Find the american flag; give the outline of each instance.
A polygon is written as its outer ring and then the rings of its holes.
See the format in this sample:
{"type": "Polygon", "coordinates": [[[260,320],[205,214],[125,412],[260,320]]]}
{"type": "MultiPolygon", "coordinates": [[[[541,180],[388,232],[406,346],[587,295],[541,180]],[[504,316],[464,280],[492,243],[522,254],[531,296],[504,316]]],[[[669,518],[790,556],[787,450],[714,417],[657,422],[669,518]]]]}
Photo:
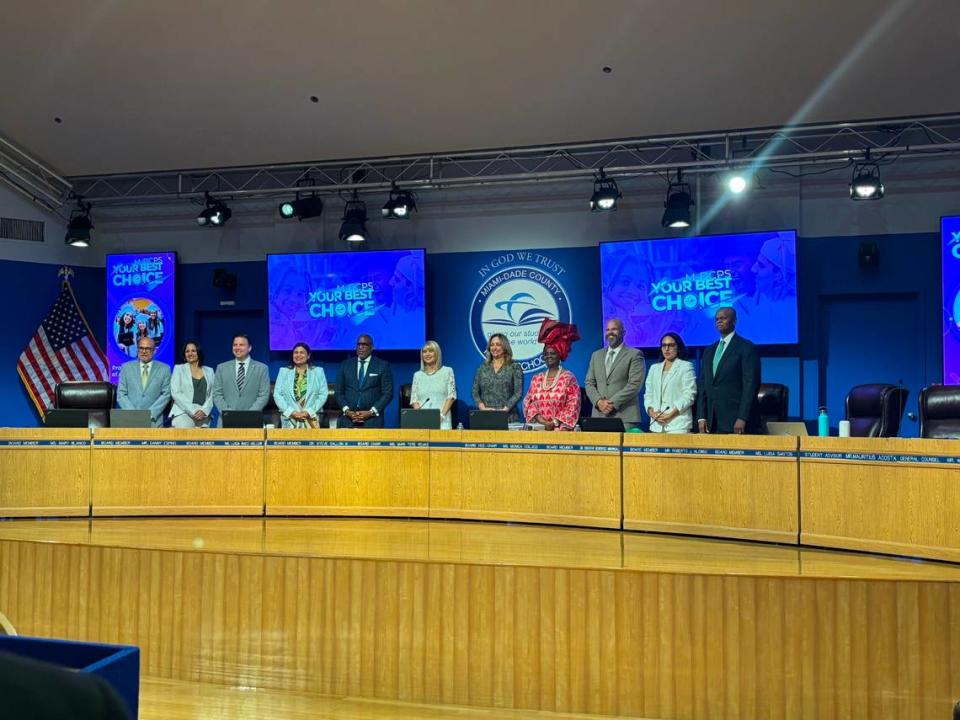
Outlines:
{"type": "Polygon", "coordinates": [[[69,283],[65,281],[58,299],[43,320],[19,358],[17,370],[30,395],[42,416],[55,406],[55,389],[57,384],[66,381],[108,381],[107,359],[97,343],[77,303],[69,283]]]}

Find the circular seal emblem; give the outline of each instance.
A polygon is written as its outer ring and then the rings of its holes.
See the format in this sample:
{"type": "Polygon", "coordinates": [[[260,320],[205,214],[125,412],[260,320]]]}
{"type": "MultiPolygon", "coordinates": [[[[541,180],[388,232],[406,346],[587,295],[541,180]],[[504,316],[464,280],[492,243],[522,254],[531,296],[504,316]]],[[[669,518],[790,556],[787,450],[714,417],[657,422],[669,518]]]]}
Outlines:
{"type": "Polygon", "coordinates": [[[535,373],[543,367],[542,346],[537,339],[542,319],[549,318],[572,323],[571,305],[565,289],[552,274],[540,268],[524,265],[512,265],[484,279],[472,302],[470,322],[472,338],[479,353],[485,354],[489,336],[499,332],[509,339],[515,361],[520,363],[524,373],[535,373]]]}

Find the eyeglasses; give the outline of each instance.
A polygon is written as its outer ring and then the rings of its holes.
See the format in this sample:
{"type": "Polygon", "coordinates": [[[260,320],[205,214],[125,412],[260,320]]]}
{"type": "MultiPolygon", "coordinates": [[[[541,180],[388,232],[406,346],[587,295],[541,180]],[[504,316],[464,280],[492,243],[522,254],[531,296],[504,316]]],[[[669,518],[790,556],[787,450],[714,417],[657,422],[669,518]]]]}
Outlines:
{"type": "Polygon", "coordinates": [[[154,351],[154,347],[144,346],[138,346],[138,351],[143,352],[152,352],[154,351]]]}
{"type": "Polygon", "coordinates": [[[677,347],[677,343],[662,343],[660,347],[662,348],[660,349],[669,348],[673,348],[677,347]]]}

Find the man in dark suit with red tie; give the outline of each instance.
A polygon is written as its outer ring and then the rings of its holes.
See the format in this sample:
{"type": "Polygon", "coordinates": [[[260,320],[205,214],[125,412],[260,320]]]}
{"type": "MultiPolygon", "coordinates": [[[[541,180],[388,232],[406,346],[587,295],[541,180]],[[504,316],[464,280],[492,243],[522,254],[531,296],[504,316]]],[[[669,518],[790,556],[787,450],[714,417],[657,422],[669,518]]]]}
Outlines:
{"type": "Polygon", "coordinates": [[[389,363],[373,356],[373,340],[371,336],[364,334],[358,337],[356,347],[356,356],[344,360],[339,367],[336,383],[336,398],[344,413],[338,424],[342,427],[367,428],[382,428],[384,411],[393,398],[393,378],[389,363]]]}
{"type": "Polygon", "coordinates": [[[757,432],[759,428],[759,415],[757,397],[760,381],[760,363],[754,344],[735,333],[737,317],[734,308],[722,307],[715,313],[715,325],[721,337],[719,341],[706,349],[702,358],[698,385],[697,412],[699,433],[731,433],[740,434],[757,432]]]}

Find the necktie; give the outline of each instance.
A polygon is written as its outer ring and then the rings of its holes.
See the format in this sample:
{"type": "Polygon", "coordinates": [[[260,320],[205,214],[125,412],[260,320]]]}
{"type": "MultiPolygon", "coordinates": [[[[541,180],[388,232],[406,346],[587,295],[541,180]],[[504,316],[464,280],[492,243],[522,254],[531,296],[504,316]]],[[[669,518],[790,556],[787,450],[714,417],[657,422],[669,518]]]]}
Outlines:
{"type": "Polygon", "coordinates": [[[142,364],[141,381],[142,388],[145,388],[147,386],[149,374],[149,366],[146,364],[142,364]]]}
{"type": "Polygon", "coordinates": [[[362,387],[366,376],[366,361],[368,360],[364,359],[359,361],[358,381],[358,385],[362,387]]]}
{"type": "Polygon", "coordinates": [[[239,394],[242,394],[244,388],[245,382],[245,363],[238,363],[237,372],[237,389],[239,394]]]}
{"type": "Polygon", "coordinates": [[[726,344],[726,340],[721,340],[718,345],[714,355],[712,367],[712,371],[715,377],[720,360],[725,349],[726,344]]]}
{"type": "Polygon", "coordinates": [[[609,350],[606,356],[605,361],[605,367],[607,375],[609,375],[615,356],[615,352],[613,350],[609,350]]]}

